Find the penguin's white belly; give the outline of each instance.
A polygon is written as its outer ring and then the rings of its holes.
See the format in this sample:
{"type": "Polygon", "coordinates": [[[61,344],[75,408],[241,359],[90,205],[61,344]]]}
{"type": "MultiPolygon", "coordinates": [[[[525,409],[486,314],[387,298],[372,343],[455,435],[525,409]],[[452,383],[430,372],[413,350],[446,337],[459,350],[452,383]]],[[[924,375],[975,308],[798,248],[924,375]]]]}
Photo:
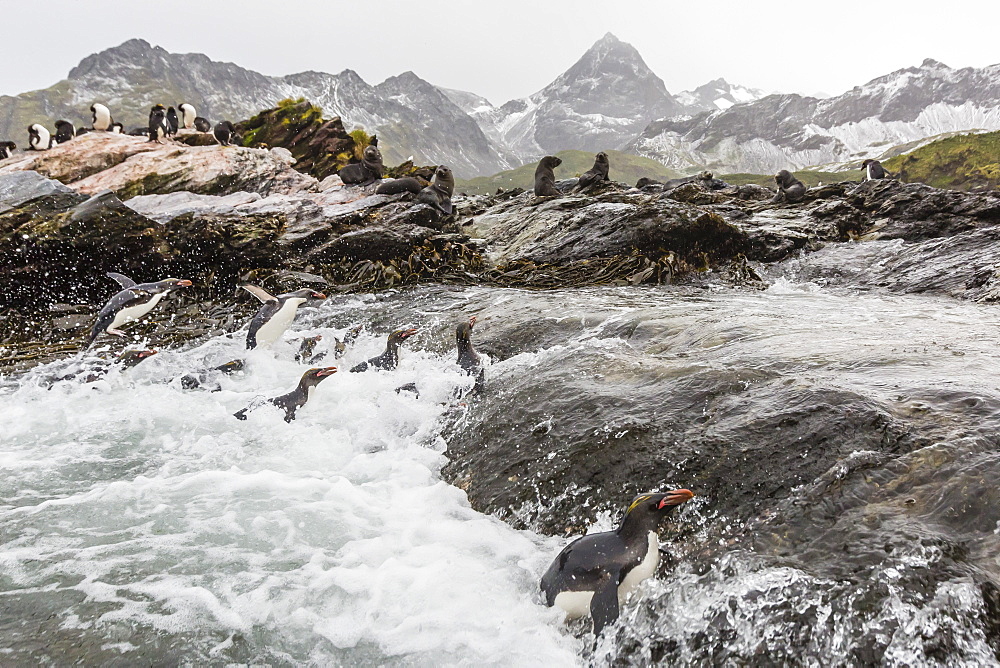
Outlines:
{"type": "Polygon", "coordinates": [[[648,538],[648,546],[646,554],[642,561],[628,573],[618,588],[619,604],[623,603],[627,596],[638,587],[640,583],[654,574],[659,564],[659,544],[657,534],[649,531],[648,538]]]}
{"type": "Polygon", "coordinates": [[[116,314],[112,323],[107,329],[116,329],[125,324],[142,318],[151,311],[167,293],[160,293],[153,296],[148,302],[141,304],[120,309],[116,314]]]}
{"type": "Polygon", "coordinates": [[[256,338],[258,346],[268,346],[278,340],[291,324],[295,317],[299,303],[292,304],[296,300],[288,299],[281,307],[270,319],[259,328],[256,334],[256,338]]]}
{"type": "MultiPolygon", "coordinates": [[[[646,555],[640,563],[628,572],[618,587],[618,595],[619,605],[623,604],[630,593],[636,589],[640,583],[654,574],[659,564],[659,544],[657,534],[649,531],[648,538],[648,545],[646,555]]],[[[594,591],[566,591],[558,593],[554,600],[555,605],[564,610],[569,617],[581,617],[590,615],[590,604],[594,595],[594,591]]]]}

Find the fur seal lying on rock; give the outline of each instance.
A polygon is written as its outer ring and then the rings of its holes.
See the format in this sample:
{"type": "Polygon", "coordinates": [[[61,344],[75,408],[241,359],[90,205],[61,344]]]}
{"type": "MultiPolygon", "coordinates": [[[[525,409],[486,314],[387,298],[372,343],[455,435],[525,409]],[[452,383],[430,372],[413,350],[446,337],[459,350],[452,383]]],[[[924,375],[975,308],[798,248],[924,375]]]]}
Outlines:
{"type": "Polygon", "coordinates": [[[363,158],[361,162],[345,166],[337,173],[345,185],[365,185],[381,179],[384,173],[384,167],[381,153],[376,146],[369,145],[364,149],[363,158]]]}
{"type": "Polygon", "coordinates": [[[772,203],[778,203],[782,202],[793,203],[801,202],[804,198],[807,189],[805,185],[797,179],[787,170],[780,170],[774,177],[778,187],[775,197],[772,199],[772,203]]]}
{"type": "Polygon", "coordinates": [[[391,195],[409,192],[418,195],[425,186],[419,179],[412,177],[404,177],[383,182],[376,189],[376,194],[391,195]]]}
{"type": "Polygon", "coordinates": [[[577,185],[574,189],[575,193],[586,189],[600,182],[609,180],[609,172],[610,166],[607,154],[603,152],[599,152],[596,156],[594,166],[580,177],[577,185]]]}
{"type": "Polygon", "coordinates": [[[562,194],[555,186],[554,168],[562,164],[562,160],[555,156],[545,156],[540,161],[536,169],[534,179],[534,194],[539,197],[548,196],[558,196],[562,194]]]}
{"type": "Polygon", "coordinates": [[[440,165],[436,168],[432,183],[421,190],[417,197],[417,201],[431,206],[446,215],[450,215],[454,211],[451,200],[455,185],[453,174],[447,166],[440,165]]]}

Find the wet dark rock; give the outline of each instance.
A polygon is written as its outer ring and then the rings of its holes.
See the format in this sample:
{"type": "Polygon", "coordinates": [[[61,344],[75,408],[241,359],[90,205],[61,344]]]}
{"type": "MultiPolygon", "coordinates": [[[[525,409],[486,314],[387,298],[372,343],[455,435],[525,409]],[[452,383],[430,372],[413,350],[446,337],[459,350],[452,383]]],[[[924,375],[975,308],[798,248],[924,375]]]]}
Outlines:
{"type": "Polygon", "coordinates": [[[42,196],[60,193],[69,193],[74,192],[58,181],[47,178],[34,171],[19,171],[0,176],[0,214],[28,201],[42,196]]]}

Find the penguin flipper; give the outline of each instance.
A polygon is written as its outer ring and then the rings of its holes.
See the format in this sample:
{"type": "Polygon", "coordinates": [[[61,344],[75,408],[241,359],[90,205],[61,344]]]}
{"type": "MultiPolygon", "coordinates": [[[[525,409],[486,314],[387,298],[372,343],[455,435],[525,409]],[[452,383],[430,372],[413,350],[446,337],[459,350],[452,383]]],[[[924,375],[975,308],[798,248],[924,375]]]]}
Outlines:
{"type": "Polygon", "coordinates": [[[107,272],[106,275],[119,283],[122,289],[128,289],[138,284],[135,281],[124,275],[113,272],[107,272]]]}
{"type": "Polygon", "coordinates": [[[266,303],[270,301],[277,301],[277,299],[262,288],[248,284],[244,284],[239,287],[241,287],[249,292],[256,297],[263,303],[266,303]]]}
{"type": "Polygon", "coordinates": [[[619,609],[617,585],[614,578],[606,578],[595,592],[590,605],[591,616],[593,620],[594,636],[598,637],[606,626],[616,621],[619,615],[619,609]]]}

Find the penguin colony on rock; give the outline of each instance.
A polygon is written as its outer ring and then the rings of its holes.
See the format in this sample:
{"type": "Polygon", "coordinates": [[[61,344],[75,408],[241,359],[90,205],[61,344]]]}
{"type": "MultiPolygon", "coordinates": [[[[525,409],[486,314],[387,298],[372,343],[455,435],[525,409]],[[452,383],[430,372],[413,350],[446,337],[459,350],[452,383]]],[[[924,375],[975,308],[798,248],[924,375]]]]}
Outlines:
{"type": "MultiPolygon", "coordinates": [[[[28,128],[28,150],[43,151],[87,133],[96,131],[125,134],[124,125],[114,121],[108,106],[95,102],[91,107],[91,127],[74,128],[71,122],[64,120],[56,121],[54,134],[40,123],[33,123],[28,128]]],[[[212,126],[207,119],[197,116],[194,106],[189,103],[181,103],[176,110],[173,106],[166,108],[160,104],[154,105],[150,111],[147,127],[134,129],[127,134],[135,136],[149,136],[149,141],[161,143],[163,139],[177,135],[181,129],[192,130],[205,133],[212,132],[212,126]]],[[[223,120],[215,126],[214,134],[220,145],[227,146],[239,138],[231,121],[223,120]]],[[[0,160],[11,157],[16,149],[15,142],[3,141],[0,145],[0,160]]]]}
{"type": "MultiPolygon", "coordinates": [[[[659,562],[658,525],[671,511],[694,496],[689,490],[681,489],[665,493],[640,495],[629,505],[617,531],[589,535],[572,542],[559,554],[539,583],[546,605],[561,607],[570,617],[591,616],[595,637],[618,618],[620,607],[642,581],[654,575],[659,562]]],[[[141,284],[122,274],[110,272],[106,274],[122,287],[101,309],[85,341],[88,349],[104,334],[125,337],[120,328],[146,316],[170,293],[192,286],[191,280],[171,278],[141,284]]],[[[306,288],[275,296],[255,285],[245,284],[241,287],[262,302],[249,323],[246,340],[247,351],[269,346],[281,338],[294,321],[299,307],[310,299],[325,300],[325,294],[306,288]]],[[[133,130],[130,134],[148,136],[148,141],[160,143],[182,131],[212,132],[220,145],[227,146],[238,137],[231,121],[221,121],[213,127],[187,102],[175,108],[156,105],[150,110],[148,128],[133,130]]],[[[409,177],[382,182],[375,191],[380,194],[413,193],[416,200],[447,216],[453,212],[454,178],[448,166],[437,166],[431,184],[409,177]]],[[[292,392],[269,398],[260,397],[233,415],[243,421],[257,408],[269,404],[284,411],[284,420],[291,423],[322,381],[338,372],[335,366],[308,368],[292,392]]],[[[57,121],[54,137],[41,123],[29,126],[29,149],[41,151],[90,131],[123,132],[122,125],[114,121],[107,106],[96,102],[92,107],[92,127],[75,129],[69,121],[57,121]]],[[[476,377],[473,392],[481,394],[485,385],[485,364],[470,339],[478,318],[474,316],[456,326],[457,362],[465,374],[476,377]]],[[[344,184],[364,186],[383,180],[384,168],[376,137],[372,137],[359,163],[346,166],[338,172],[344,184]]],[[[350,372],[393,371],[398,365],[401,345],[418,332],[417,328],[403,328],[388,334],[385,352],[351,367],[350,372]]],[[[156,354],[155,350],[126,350],[114,360],[50,380],[80,380],[93,383],[115,369],[128,369],[156,354]]],[[[181,388],[220,391],[219,378],[242,370],[246,365],[241,358],[179,378],[181,388]]],[[[555,184],[554,169],[562,163],[557,156],[544,156],[535,173],[534,194],[539,197],[556,197],[562,194],[555,184]]],[[[609,179],[610,164],[606,152],[596,154],[594,166],[578,178],[572,192],[584,191],[609,179]]],[[[805,187],[784,170],[775,177],[779,187],[778,196],[789,202],[800,200],[805,187]]],[[[318,361],[326,354],[314,352],[321,335],[303,338],[295,359],[307,365],[318,361]]],[[[360,326],[348,332],[343,341],[335,340],[334,353],[338,359],[360,331],[360,326]]],[[[887,174],[876,161],[865,161],[866,178],[885,178],[887,174]]],[[[10,156],[16,148],[13,142],[0,142],[0,159],[10,156]]],[[[417,384],[409,383],[395,390],[412,392],[419,398],[417,384]]]]}

